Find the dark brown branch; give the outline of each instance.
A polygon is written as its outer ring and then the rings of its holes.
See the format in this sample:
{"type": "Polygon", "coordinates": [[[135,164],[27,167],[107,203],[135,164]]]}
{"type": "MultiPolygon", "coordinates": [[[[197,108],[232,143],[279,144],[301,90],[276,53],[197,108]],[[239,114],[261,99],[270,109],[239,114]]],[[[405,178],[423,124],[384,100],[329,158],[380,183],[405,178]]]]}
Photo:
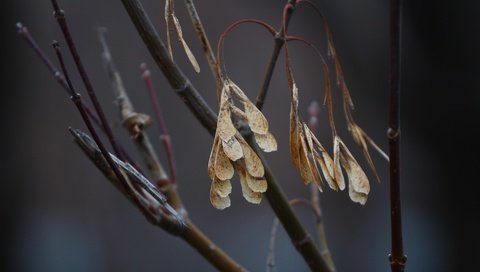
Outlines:
{"type": "MultiPolygon", "coordinates": [[[[285,42],[285,34],[282,27],[283,21],[275,37],[274,45],[270,59],[263,79],[262,84],[258,92],[256,100],[256,107],[260,110],[262,110],[266,97],[271,80],[278,58],[280,52],[285,42]]],[[[288,11],[285,23],[286,27],[288,26],[296,4],[296,0],[289,0],[288,2],[290,5],[289,11],[288,11]]]]}
{"type": "Polygon", "coordinates": [[[400,272],[404,271],[406,260],[403,250],[402,223],[401,222],[401,203],[400,180],[400,110],[399,108],[400,90],[401,54],[401,14],[402,0],[390,0],[390,57],[389,100],[390,102],[389,107],[388,128],[387,135],[389,143],[389,148],[390,166],[389,170],[390,174],[390,194],[391,216],[391,235],[392,251],[389,257],[392,272],[400,272]]]}
{"type": "Polygon", "coordinates": [[[155,61],[175,91],[204,127],[212,134],[215,132],[216,122],[216,115],[203,98],[187,78],[175,62],[169,56],[164,44],[157,33],[142,5],[138,0],[121,0],[137,30],[155,61]]]}

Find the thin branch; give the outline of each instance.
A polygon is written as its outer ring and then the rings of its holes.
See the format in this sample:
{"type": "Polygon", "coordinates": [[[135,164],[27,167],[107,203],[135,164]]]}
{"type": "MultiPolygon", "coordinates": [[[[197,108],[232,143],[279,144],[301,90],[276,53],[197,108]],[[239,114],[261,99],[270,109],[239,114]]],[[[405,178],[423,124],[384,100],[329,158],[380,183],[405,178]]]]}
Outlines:
{"type": "MultiPolygon", "coordinates": [[[[283,30],[283,21],[280,27],[275,36],[274,46],[270,58],[269,62],[266,69],[262,83],[257,95],[256,102],[256,107],[260,110],[262,110],[264,104],[273,73],[275,67],[277,62],[280,51],[285,42],[285,34],[283,30]]],[[[296,4],[297,0],[288,0],[289,10],[285,19],[285,26],[288,27],[291,17],[295,9],[296,4]]]]}
{"type": "Polygon", "coordinates": [[[401,16],[402,0],[390,0],[390,67],[389,90],[389,102],[388,129],[387,133],[389,145],[390,168],[389,166],[390,178],[391,233],[392,252],[389,257],[392,272],[401,272],[405,270],[406,257],[403,251],[403,240],[402,233],[401,210],[400,173],[400,107],[399,109],[400,89],[401,57],[401,16]]]}
{"type": "Polygon", "coordinates": [[[275,266],[275,249],[276,235],[278,227],[279,222],[277,218],[276,217],[272,226],[270,237],[269,248],[269,252],[267,258],[267,272],[274,272],[276,271],[275,266]]]}
{"type": "MultiPolygon", "coordinates": [[[[84,122],[91,134],[95,142],[108,164],[111,168],[115,176],[123,190],[127,192],[130,185],[126,179],[120,172],[119,168],[115,164],[112,159],[99,137],[94,128],[92,123],[89,118],[84,108],[82,103],[80,94],[76,92],[68,75],[63,59],[58,42],[54,41],[53,46],[55,50],[67,83],[69,92],[71,96],[71,100],[75,105],[81,116],[84,122]]],[[[139,201],[134,194],[130,192],[127,196],[130,200],[135,201],[139,201]]]]}
{"type": "Polygon", "coordinates": [[[98,33],[101,44],[103,49],[102,56],[107,72],[111,80],[113,89],[115,93],[117,104],[119,108],[120,116],[122,122],[132,137],[142,157],[158,187],[167,197],[169,203],[178,211],[185,215],[186,213],[180,198],[173,182],[168,176],[159,160],[148,136],[144,131],[149,122],[149,118],[147,115],[135,112],[133,105],[124,86],[120,75],[114,63],[105,38],[105,29],[101,28],[98,33]]]}
{"type": "MultiPolygon", "coordinates": [[[[163,43],[156,32],[141,4],[138,0],[121,0],[124,6],[143,40],[159,67],[175,90],[182,89],[176,92],[182,99],[200,122],[210,133],[213,137],[216,129],[217,118],[215,114],[175,63],[170,59],[163,43]]],[[[310,236],[300,222],[289,203],[284,193],[278,184],[272,172],[263,158],[262,162],[265,168],[265,176],[267,180],[269,188],[265,194],[272,208],[278,217],[299,252],[313,271],[330,271],[328,267],[315,246],[310,236]]],[[[251,141],[251,146],[255,146],[251,141]]]]}
{"type": "Polygon", "coordinates": [[[120,159],[125,160],[123,157],[109,124],[98,100],[92,85],[88,77],[72,37],[66,20],[64,11],[60,9],[57,0],[51,0],[54,11],[54,16],[58,23],[66,41],[71,54],[73,58],[78,71],[93,105],[104,129],[108,139],[115,153],[120,159]]]}
{"type": "Polygon", "coordinates": [[[141,4],[138,0],[121,0],[124,6],[150,53],[172,87],[195,116],[206,129],[212,134],[215,132],[216,122],[216,115],[213,110],[209,107],[205,100],[194,87],[175,62],[171,60],[163,42],[160,38],[141,4]]]}
{"type": "Polygon", "coordinates": [[[167,126],[166,126],[156,92],[151,77],[151,73],[146,64],[147,63],[143,63],[139,66],[142,72],[142,78],[144,79],[149,96],[155,113],[155,117],[160,133],[159,137],[163,145],[164,149],[166,153],[169,166],[170,179],[171,183],[176,183],[176,168],[173,150],[171,143],[171,138],[167,130],[167,126]]]}
{"type": "MultiPolygon", "coordinates": [[[[115,159],[115,163],[120,166],[125,174],[136,183],[141,185],[151,195],[144,202],[134,203],[144,214],[152,224],[158,226],[173,235],[179,236],[193,247],[213,265],[220,271],[247,271],[226,254],[203,234],[191,221],[182,221],[182,216],[175,211],[166,201],[161,192],[157,191],[154,185],[133,168],[117,159],[115,159]],[[168,212],[169,216],[165,216],[164,211],[168,212]]],[[[86,154],[113,184],[117,187],[118,181],[112,173],[112,168],[106,163],[104,158],[96,146],[87,135],[77,130],[70,129],[76,142],[86,154]]],[[[123,188],[118,188],[124,193],[123,188]]]]}
{"type": "MultiPolygon", "coordinates": [[[[21,23],[17,23],[17,27],[19,35],[24,39],[46,66],[56,80],[66,92],[69,95],[71,95],[71,91],[64,76],[53,63],[48,57],[28,31],[27,27],[23,26],[21,23]]],[[[96,114],[80,99],[80,102],[90,120],[105,134],[106,134],[105,130],[102,126],[96,114]]],[[[121,145],[119,145],[120,151],[125,159],[133,165],[139,170],[141,169],[137,162],[132,159],[121,145]]]]}
{"type": "Polygon", "coordinates": [[[213,50],[202,23],[195,6],[193,0],[185,0],[185,4],[189,13],[189,15],[195,30],[200,41],[211,71],[216,83],[217,89],[221,89],[222,81],[218,72],[217,65],[218,65],[213,50]]]}

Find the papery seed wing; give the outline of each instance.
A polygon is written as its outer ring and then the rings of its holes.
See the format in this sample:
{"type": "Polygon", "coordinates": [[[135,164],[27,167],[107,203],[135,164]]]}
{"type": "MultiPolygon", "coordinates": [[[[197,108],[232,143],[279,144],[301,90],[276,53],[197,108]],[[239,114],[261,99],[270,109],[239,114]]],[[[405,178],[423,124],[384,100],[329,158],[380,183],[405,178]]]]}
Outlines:
{"type": "MultiPolygon", "coordinates": [[[[341,139],[337,136],[334,137],[334,141],[333,156],[334,156],[333,161],[334,161],[333,166],[333,175],[334,179],[338,182],[340,179],[341,172],[340,155],[341,157],[340,151],[340,147],[341,139]]],[[[339,185],[340,189],[343,190],[342,188],[343,187],[339,185]]]]}
{"type": "Polygon", "coordinates": [[[301,125],[299,121],[297,108],[298,106],[298,91],[295,84],[293,84],[292,93],[292,97],[290,113],[290,148],[291,158],[294,165],[297,169],[300,169],[300,156],[299,152],[300,148],[299,133],[301,125]]]}
{"type": "Polygon", "coordinates": [[[363,205],[366,203],[370,189],[369,181],[366,175],[358,163],[343,142],[340,143],[341,155],[341,162],[345,170],[346,170],[349,181],[349,195],[352,201],[359,203],[363,205]]]}
{"type": "Polygon", "coordinates": [[[227,82],[228,82],[228,86],[231,88],[233,95],[235,95],[240,101],[244,102],[248,102],[250,101],[249,99],[241,89],[238,85],[235,84],[232,80],[228,79],[227,82]]]}
{"type": "Polygon", "coordinates": [[[211,151],[208,162],[208,174],[210,178],[212,181],[216,178],[215,171],[215,159],[217,152],[218,148],[218,144],[219,138],[217,134],[216,134],[214,138],[214,139],[211,151]]]}
{"type": "Polygon", "coordinates": [[[255,192],[248,186],[247,181],[248,176],[247,178],[248,173],[243,170],[238,171],[239,174],[243,197],[249,202],[254,204],[258,204],[261,203],[262,198],[262,194],[257,192],[255,192]]]}
{"type": "Polygon", "coordinates": [[[249,188],[254,192],[259,193],[263,193],[267,191],[268,186],[267,182],[265,178],[258,179],[251,176],[247,174],[247,176],[246,181],[249,188]]]}
{"type": "Polygon", "coordinates": [[[319,188],[322,186],[323,180],[322,180],[317,166],[317,162],[314,157],[314,151],[315,153],[312,137],[313,134],[306,123],[303,124],[305,137],[306,141],[304,139],[304,152],[307,152],[307,157],[310,164],[310,168],[315,182],[319,188]]]}
{"type": "Polygon", "coordinates": [[[242,147],[244,155],[246,169],[249,174],[254,177],[258,178],[262,178],[264,175],[264,168],[262,163],[259,157],[249,145],[243,138],[238,139],[242,147]]]}
{"type": "Polygon", "coordinates": [[[244,102],[244,106],[245,112],[249,126],[254,133],[261,134],[266,134],[268,131],[268,122],[265,117],[261,112],[252,102],[248,101],[249,102],[244,102]]]}
{"type": "Polygon", "coordinates": [[[236,137],[232,137],[229,141],[223,141],[222,139],[222,144],[223,150],[228,158],[233,161],[235,161],[243,157],[243,151],[241,146],[236,137]]]}
{"type": "Polygon", "coordinates": [[[329,187],[333,190],[338,191],[339,188],[332,175],[333,173],[333,159],[332,161],[330,157],[330,168],[328,167],[323,155],[324,152],[321,152],[322,154],[315,154],[315,158],[320,166],[320,167],[329,187]]]}
{"type": "Polygon", "coordinates": [[[222,140],[227,142],[235,135],[237,131],[232,122],[231,118],[230,103],[225,92],[223,90],[222,95],[220,107],[220,111],[218,116],[217,127],[217,132],[220,137],[222,140]]]}
{"type": "Polygon", "coordinates": [[[365,133],[364,132],[358,125],[354,124],[350,124],[349,127],[353,138],[357,145],[361,150],[377,180],[377,181],[381,182],[372,159],[369,152],[367,142],[366,142],[364,137],[365,133]]]}
{"type": "Polygon", "coordinates": [[[165,11],[164,15],[166,24],[167,34],[167,47],[169,54],[170,58],[173,59],[173,54],[171,38],[171,34],[173,33],[174,29],[173,25],[172,24],[173,4],[172,0],[166,0],[165,3],[165,11]]]}
{"type": "Polygon", "coordinates": [[[230,207],[231,203],[229,196],[223,197],[223,198],[218,195],[215,191],[215,189],[213,183],[212,183],[210,191],[210,201],[213,206],[217,209],[224,209],[228,207],[230,207]]]}
{"type": "Polygon", "coordinates": [[[187,56],[193,67],[198,74],[201,70],[197,61],[183,37],[182,29],[177,17],[176,17],[174,13],[172,13],[172,17],[175,28],[177,33],[178,39],[182,45],[187,56]]]}
{"type": "Polygon", "coordinates": [[[277,150],[277,142],[273,135],[269,132],[265,133],[267,134],[260,134],[254,133],[255,137],[255,140],[259,147],[265,152],[272,152],[277,150]]]}
{"type": "Polygon", "coordinates": [[[221,180],[228,180],[232,178],[234,174],[234,169],[228,157],[226,156],[220,143],[219,144],[215,158],[215,166],[214,164],[215,173],[216,177],[221,180]]]}
{"type": "Polygon", "coordinates": [[[220,197],[223,198],[227,197],[231,192],[232,190],[232,186],[230,180],[225,180],[215,179],[212,184],[214,192],[220,197]]]}

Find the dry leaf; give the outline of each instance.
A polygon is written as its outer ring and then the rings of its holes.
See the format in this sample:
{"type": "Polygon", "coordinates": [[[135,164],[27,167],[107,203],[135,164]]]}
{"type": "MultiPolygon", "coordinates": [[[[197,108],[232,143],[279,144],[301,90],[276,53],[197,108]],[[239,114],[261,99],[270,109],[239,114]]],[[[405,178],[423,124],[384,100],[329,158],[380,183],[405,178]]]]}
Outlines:
{"type": "Polygon", "coordinates": [[[216,177],[221,180],[228,180],[232,178],[234,174],[234,169],[228,157],[226,156],[220,143],[219,144],[215,158],[215,162],[214,166],[215,172],[216,177]]]}
{"type": "Polygon", "coordinates": [[[233,137],[229,139],[231,140],[225,141],[222,140],[222,146],[224,151],[228,158],[232,161],[236,161],[241,158],[243,157],[243,151],[241,146],[237,139],[233,137]]]}
{"type": "Polygon", "coordinates": [[[262,178],[264,175],[264,168],[262,163],[259,157],[258,156],[243,138],[240,138],[239,141],[241,145],[243,150],[246,169],[249,174],[254,177],[258,178],[262,178]]]}
{"type": "Polygon", "coordinates": [[[216,179],[212,182],[212,186],[215,193],[222,198],[224,198],[228,196],[231,192],[232,190],[232,186],[230,180],[224,180],[216,179]]]}
{"type": "Polygon", "coordinates": [[[240,181],[242,189],[242,193],[245,199],[249,202],[254,204],[258,204],[261,203],[262,198],[262,194],[257,192],[255,192],[248,186],[247,181],[247,177],[248,173],[244,171],[239,169],[238,174],[239,172],[240,181]]]}
{"type": "Polygon", "coordinates": [[[210,201],[213,206],[218,209],[224,209],[228,207],[230,207],[231,203],[229,196],[223,197],[224,198],[221,197],[215,192],[213,183],[212,183],[210,191],[210,201]]]}
{"type": "Polygon", "coordinates": [[[277,149],[277,144],[276,140],[273,135],[269,132],[265,133],[267,134],[260,134],[254,133],[256,142],[261,149],[265,152],[269,152],[276,151],[277,149]]]}
{"type": "Polygon", "coordinates": [[[198,63],[196,59],[185,41],[183,37],[183,35],[180,23],[179,23],[178,19],[172,11],[171,17],[175,26],[175,28],[177,33],[178,39],[182,45],[186,54],[196,72],[198,73],[200,72],[200,68],[198,63]]]}

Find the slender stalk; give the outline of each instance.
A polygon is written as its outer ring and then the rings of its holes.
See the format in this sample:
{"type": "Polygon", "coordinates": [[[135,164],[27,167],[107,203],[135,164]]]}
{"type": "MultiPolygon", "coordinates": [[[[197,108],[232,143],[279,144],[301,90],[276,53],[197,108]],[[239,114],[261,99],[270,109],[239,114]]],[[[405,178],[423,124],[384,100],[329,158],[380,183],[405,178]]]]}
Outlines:
{"type": "MultiPolygon", "coordinates": [[[[267,68],[265,72],[261,87],[258,92],[256,100],[256,107],[260,110],[262,110],[266,97],[271,80],[281,49],[285,42],[285,34],[282,27],[283,21],[275,37],[274,45],[267,68]]],[[[290,4],[289,9],[287,15],[285,19],[285,26],[288,27],[291,17],[295,9],[296,0],[289,0],[287,4],[290,4]]]]}
{"type": "Polygon", "coordinates": [[[104,33],[106,29],[100,28],[98,34],[103,49],[102,56],[108,74],[111,80],[113,89],[117,98],[117,104],[119,108],[120,116],[122,122],[131,135],[134,142],[158,187],[166,196],[170,204],[184,216],[186,213],[175,186],[167,174],[159,160],[148,136],[148,134],[143,131],[148,123],[149,117],[144,114],[135,112],[135,111],[121,77],[114,63],[104,33]]]}
{"type": "Polygon", "coordinates": [[[217,62],[209,40],[195,6],[193,0],[185,0],[185,4],[197,35],[200,40],[205,55],[216,83],[217,89],[221,89],[222,81],[218,72],[217,66],[217,62]]]}
{"type": "Polygon", "coordinates": [[[180,237],[193,247],[206,259],[220,271],[230,271],[234,272],[239,271],[248,271],[237,263],[217,246],[191,222],[189,222],[184,232],[180,233],[180,237]]]}
{"type": "Polygon", "coordinates": [[[159,137],[163,145],[164,149],[166,153],[169,166],[170,179],[171,183],[176,183],[176,168],[172,145],[171,144],[171,138],[168,132],[160,105],[158,101],[158,97],[155,90],[151,76],[151,73],[146,64],[147,63],[141,63],[140,67],[142,74],[150,99],[152,105],[155,113],[155,117],[160,133],[159,137]]]}
{"type": "MultiPolygon", "coordinates": [[[[133,202],[145,215],[150,223],[159,227],[171,234],[181,238],[194,248],[209,262],[220,271],[247,271],[232,259],[216,245],[188,219],[185,223],[179,215],[174,211],[170,212],[171,216],[162,216],[163,213],[157,214],[161,210],[151,205],[154,203],[148,202],[151,198],[147,198],[146,202],[133,202]]],[[[112,169],[105,161],[104,157],[99,155],[98,147],[92,143],[88,136],[77,130],[71,129],[72,134],[75,138],[76,143],[80,146],[85,153],[91,160],[114,185],[118,185],[118,181],[116,176],[112,174],[112,169]]],[[[125,172],[130,178],[135,179],[144,187],[151,188],[147,193],[159,194],[150,182],[144,178],[139,178],[138,174],[129,173],[129,168],[124,167],[125,172]]],[[[168,210],[173,208],[163,201],[161,196],[154,198],[164,207],[168,210]]],[[[125,165],[117,159],[116,163],[125,165]]],[[[118,188],[124,193],[123,188],[118,188]]]]}
{"type": "Polygon", "coordinates": [[[390,0],[390,67],[389,90],[389,107],[388,128],[387,133],[389,145],[390,168],[389,166],[390,178],[391,233],[391,241],[392,251],[389,257],[392,272],[401,272],[405,270],[406,257],[403,251],[402,222],[401,224],[401,203],[400,180],[400,110],[399,106],[400,94],[401,51],[401,14],[402,0],[390,0]]]}
{"type": "MultiPolygon", "coordinates": [[[[310,183],[310,192],[311,196],[310,198],[313,208],[315,212],[315,225],[317,230],[319,249],[322,256],[329,266],[332,271],[336,271],[335,265],[330,251],[328,246],[326,232],[323,217],[323,213],[321,207],[320,198],[320,194],[317,185],[314,183],[310,183]]],[[[318,120],[318,116],[320,108],[317,102],[313,101],[308,108],[309,118],[308,126],[313,133],[315,133],[317,129],[318,120]]]]}
{"type": "Polygon", "coordinates": [[[105,115],[97,98],[95,92],[84,67],[75,45],[75,44],[69,30],[65,16],[64,11],[60,9],[60,8],[56,0],[52,0],[52,5],[54,9],[54,16],[58,23],[66,41],[75,63],[78,71],[81,77],[86,89],[103,127],[107,135],[107,137],[115,153],[120,159],[125,160],[116,141],[105,115]]]}
{"type": "MultiPolygon", "coordinates": [[[[113,171],[117,179],[125,192],[129,192],[129,184],[125,177],[121,174],[119,169],[114,163],[110,155],[101,141],[93,126],[93,125],[88,116],[81,100],[80,94],[76,92],[70,79],[67,72],[60,49],[58,42],[55,41],[53,44],[55,50],[63,72],[68,86],[68,90],[70,91],[71,99],[77,108],[84,122],[105,159],[113,171]]],[[[135,196],[131,193],[129,193],[128,196],[133,202],[137,201],[135,196]]]]}
{"type": "MultiPolygon", "coordinates": [[[[24,39],[46,66],[56,80],[69,95],[71,94],[71,91],[64,76],[62,74],[39,46],[35,39],[32,37],[27,28],[20,23],[17,23],[17,27],[19,35],[24,39]]],[[[106,133],[99,120],[96,114],[80,99],[80,102],[90,120],[104,133],[106,133]]],[[[134,161],[128,154],[121,145],[119,145],[120,151],[127,160],[139,170],[141,169],[137,162],[134,161]]]]}
{"type": "Polygon", "coordinates": [[[138,32],[155,61],[175,91],[204,127],[213,135],[216,127],[216,115],[196,89],[187,78],[179,67],[169,56],[164,44],[160,38],[139,0],[122,0],[123,4],[138,32]]]}

